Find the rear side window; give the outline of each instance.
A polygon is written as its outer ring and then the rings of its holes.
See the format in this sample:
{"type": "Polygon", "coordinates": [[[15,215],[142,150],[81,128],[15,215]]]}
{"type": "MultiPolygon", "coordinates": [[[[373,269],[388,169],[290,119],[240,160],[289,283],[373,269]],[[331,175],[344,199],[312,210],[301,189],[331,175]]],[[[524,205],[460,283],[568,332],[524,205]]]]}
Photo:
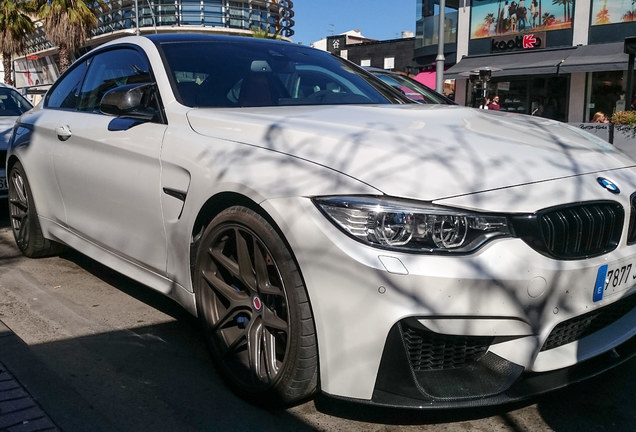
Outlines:
{"type": "Polygon", "coordinates": [[[77,109],[82,81],[87,69],[87,62],[83,62],[77,64],[54,85],[47,95],[45,106],[49,108],[72,109],[77,109]]]}

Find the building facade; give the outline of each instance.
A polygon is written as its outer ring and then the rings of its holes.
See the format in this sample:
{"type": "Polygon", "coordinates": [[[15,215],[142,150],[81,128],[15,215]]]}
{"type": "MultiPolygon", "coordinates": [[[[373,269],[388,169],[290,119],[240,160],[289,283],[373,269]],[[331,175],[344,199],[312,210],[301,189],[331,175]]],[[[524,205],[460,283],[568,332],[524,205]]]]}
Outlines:
{"type": "MultiPolygon", "coordinates": [[[[636,94],[628,94],[628,56],[625,52],[625,39],[636,35],[636,2],[627,0],[450,0],[446,2],[444,52],[448,68],[444,78],[456,78],[456,101],[475,107],[487,96],[498,94],[504,110],[548,117],[563,121],[576,122],[587,121],[599,110],[609,115],[632,105],[636,94]]],[[[439,0],[418,0],[415,58],[418,63],[424,67],[434,60],[438,41],[436,36],[439,19],[439,0]]]]}
{"type": "MultiPolygon", "coordinates": [[[[293,1],[289,0],[104,0],[101,4],[96,6],[97,28],[93,30],[90,38],[79,54],[110,40],[129,35],[168,32],[206,32],[222,34],[252,35],[254,28],[272,35],[290,37],[294,34],[293,1]]],[[[47,39],[42,27],[38,25],[36,33],[30,36],[27,42],[26,56],[14,59],[15,82],[18,88],[27,88],[50,85],[59,75],[56,59],[57,49],[47,39]]]]}
{"type": "Polygon", "coordinates": [[[417,66],[414,62],[413,56],[415,39],[411,34],[403,33],[403,38],[382,41],[352,38],[348,33],[337,35],[327,37],[325,49],[356,64],[363,66],[375,67],[400,72],[407,74],[415,74],[418,70],[417,66]]]}

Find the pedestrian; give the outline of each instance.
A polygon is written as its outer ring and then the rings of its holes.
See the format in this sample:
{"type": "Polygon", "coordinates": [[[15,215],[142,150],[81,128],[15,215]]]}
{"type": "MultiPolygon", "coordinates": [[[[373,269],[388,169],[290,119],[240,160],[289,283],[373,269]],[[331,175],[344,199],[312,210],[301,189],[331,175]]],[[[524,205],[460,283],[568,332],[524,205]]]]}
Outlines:
{"type": "Polygon", "coordinates": [[[480,109],[489,109],[489,105],[491,101],[490,98],[486,98],[484,102],[484,103],[479,106],[480,109]]]}
{"type": "Polygon", "coordinates": [[[592,123],[609,123],[609,121],[606,116],[603,112],[600,111],[595,113],[591,120],[592,123]]]}
{"type": "Polygon", "coordinates": [[[492,102],[487,105],[488,109],[491,110],[500,110],[499,97],[498,95],[495,95],[492,100],[492,102]]]}
{"type": "Polygon", "coordinates": [[[536,28],[536,20],[539,14],[538,9],[538,5],[537,0],[532,0],[530,8],[530,15],[532,19],[532,25],[531,23],[532,28],[536,28]]]}

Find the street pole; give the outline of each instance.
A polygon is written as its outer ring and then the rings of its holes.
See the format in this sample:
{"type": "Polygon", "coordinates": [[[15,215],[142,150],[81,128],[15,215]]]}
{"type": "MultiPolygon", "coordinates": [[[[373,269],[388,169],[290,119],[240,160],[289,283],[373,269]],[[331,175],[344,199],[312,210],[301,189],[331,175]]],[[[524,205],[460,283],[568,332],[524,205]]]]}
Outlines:
{"type": "Polygon", "coordinates": [[[445,0],[439,0],[439,4],[440,12],[439,10],[438,41],[438,53],[436,59],[436,90],[439,94],[443,92],[444,72],[444,65],[445,61],[444,52],[444,34],[445,12],[445,0]]]}
{"type": "Polygon", "coordinates": [[[626,103],[627,109],[633,109],[632,104],[635,98],[633,95],[633,78],[634,72],[635,54],[632,53],[628,55],[628,68],[626,90],[627,98],[626,103]]]}
{"type": "Polygon", "coordinates": [[[624,51],[628,56],[628,68],[626,88],[626,109],[635,109],[636,107],[632,107],[632,103],[635,97],[633,93],[633,85],[634,65],[636,53],[636,36],[633,36],[625,38],[624,43],[624,51]]]}
{"type": "Polygon", "coordinates": [[[134,1],[135,13],[136,31],[136,35],[138,36],[140,35],[139,22],[139,17],[138,0],[136,0],[134,1]]]}

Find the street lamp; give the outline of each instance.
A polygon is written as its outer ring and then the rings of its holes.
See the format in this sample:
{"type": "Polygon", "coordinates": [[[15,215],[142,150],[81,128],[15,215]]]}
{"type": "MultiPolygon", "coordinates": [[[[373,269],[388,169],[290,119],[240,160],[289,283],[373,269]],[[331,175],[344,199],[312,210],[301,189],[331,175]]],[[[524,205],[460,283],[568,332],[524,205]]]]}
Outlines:
{"type": "Polygon", "coordinates": [[[438,36],[438,53],[436,59],[436,90],[439,94],[443,92],[443,86],[444,76],[443,78],[445,60],[444,53],[444,34],[445,12],[445,0],[439,0],[439,6],[440,10],[439,13],[438,36]]]}
{"type": "Polygon", "coordinates": [[[136,0],[134,1],[135,13],[136,31],[136,35],[138,36],[140,35],[139,22],[139,13],[138,0],[136,0]]]}

